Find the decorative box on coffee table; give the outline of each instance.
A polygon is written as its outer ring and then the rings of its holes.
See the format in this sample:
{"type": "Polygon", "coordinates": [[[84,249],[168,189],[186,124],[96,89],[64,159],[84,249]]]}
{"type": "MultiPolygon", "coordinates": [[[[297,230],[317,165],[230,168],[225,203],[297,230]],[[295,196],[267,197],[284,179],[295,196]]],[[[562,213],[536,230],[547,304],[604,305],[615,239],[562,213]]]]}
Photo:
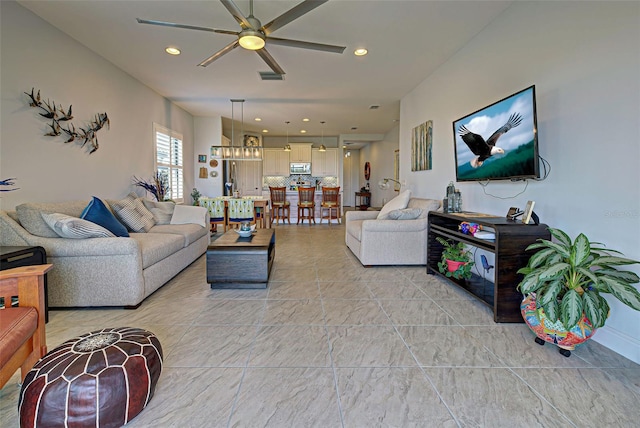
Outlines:
{"type": "Polygon", "coordinates": [[[275,233],[273,229],[257,229],[250,237],[243,238],[234,230],[230,230],[208,246],[206,258],[207,281],[212,288],[266,288],[269,276],[275,256],[275,233]]]}

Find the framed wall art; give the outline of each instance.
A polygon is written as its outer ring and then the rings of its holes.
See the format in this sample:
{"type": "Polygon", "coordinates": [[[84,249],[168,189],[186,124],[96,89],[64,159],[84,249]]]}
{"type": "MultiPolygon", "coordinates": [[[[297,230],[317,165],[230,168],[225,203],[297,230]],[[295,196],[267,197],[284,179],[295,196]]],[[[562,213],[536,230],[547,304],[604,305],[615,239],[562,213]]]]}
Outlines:
{"type": "Polygon", "coordinates": [[[432,170],[432,147],[433,125],[433,121],[430,120],[412,129],[411,162],[411,171],[432,170]]]}
{"type": "Polygon", "coordinates": [[[201,163],[206,163],[207,159],[207,156],[205,155],[198,155],[198,162],[201,163]]]}

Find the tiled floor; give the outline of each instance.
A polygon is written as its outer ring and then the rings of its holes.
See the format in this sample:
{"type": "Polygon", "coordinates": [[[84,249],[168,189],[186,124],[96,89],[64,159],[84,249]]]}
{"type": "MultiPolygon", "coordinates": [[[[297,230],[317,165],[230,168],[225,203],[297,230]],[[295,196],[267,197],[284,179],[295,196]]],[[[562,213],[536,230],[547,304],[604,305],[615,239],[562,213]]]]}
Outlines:
{"type": "MultiPolygon", "coordinates": [[[[203,256],[134,310],[96,310],[52,311],[47,330],[49,348],[82,333],[105,327],[132,326],[148,329],[160,337],[166,359],[155,395],[146,409],[127,426],[134,427],[503,427],[637,427],[640,423],[640,366],[591,341],[574,351],[570,358],[562,357],[553,346],[538,347],[525,324],[495,324],[488,309],[463,292],[426,274],[424,267],[363,267],[344,245],[344,226],[277,226],[276,260],[268,290],[211,290],[205,280],[205,260],[203,256]]],[[[17,426],[18,376],[0,392],[1,426],[17,426]]]]}

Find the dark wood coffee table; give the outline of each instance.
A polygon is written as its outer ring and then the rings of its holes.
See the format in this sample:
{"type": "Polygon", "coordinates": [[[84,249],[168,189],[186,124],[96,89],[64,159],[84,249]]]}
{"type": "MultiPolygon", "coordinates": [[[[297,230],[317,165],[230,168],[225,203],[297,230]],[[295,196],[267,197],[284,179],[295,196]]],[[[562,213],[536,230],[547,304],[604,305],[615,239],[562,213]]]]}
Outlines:
{"type": "Polygon", "coordinates": [[[228,231],[209,245],[206,255],[206,261],[207,281],[212,288],[266,288],[269,276],[275,256],[275,233],[273,229],[258,229],[250,238],[242,238],[233,230],[228,231]]]}

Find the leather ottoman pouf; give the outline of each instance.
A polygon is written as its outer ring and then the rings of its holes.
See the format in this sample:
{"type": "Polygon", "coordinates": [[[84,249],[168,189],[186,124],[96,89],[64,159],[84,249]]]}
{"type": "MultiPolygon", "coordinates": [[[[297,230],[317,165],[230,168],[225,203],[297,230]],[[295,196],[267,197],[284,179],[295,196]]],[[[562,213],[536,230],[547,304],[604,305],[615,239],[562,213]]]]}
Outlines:
{"type": "Polygon", "coordinates": [[[21,391],[19,401],[20,427],[55,427],[59,426],[80,427],[120,427],[135,417],[148,403],[152,397],[162,369],[162,349],[159,341],[153,333],[137,328],[122,327],[105,329],[89,333],[67,341],[44,356],[26,376],[21,391]]]}

